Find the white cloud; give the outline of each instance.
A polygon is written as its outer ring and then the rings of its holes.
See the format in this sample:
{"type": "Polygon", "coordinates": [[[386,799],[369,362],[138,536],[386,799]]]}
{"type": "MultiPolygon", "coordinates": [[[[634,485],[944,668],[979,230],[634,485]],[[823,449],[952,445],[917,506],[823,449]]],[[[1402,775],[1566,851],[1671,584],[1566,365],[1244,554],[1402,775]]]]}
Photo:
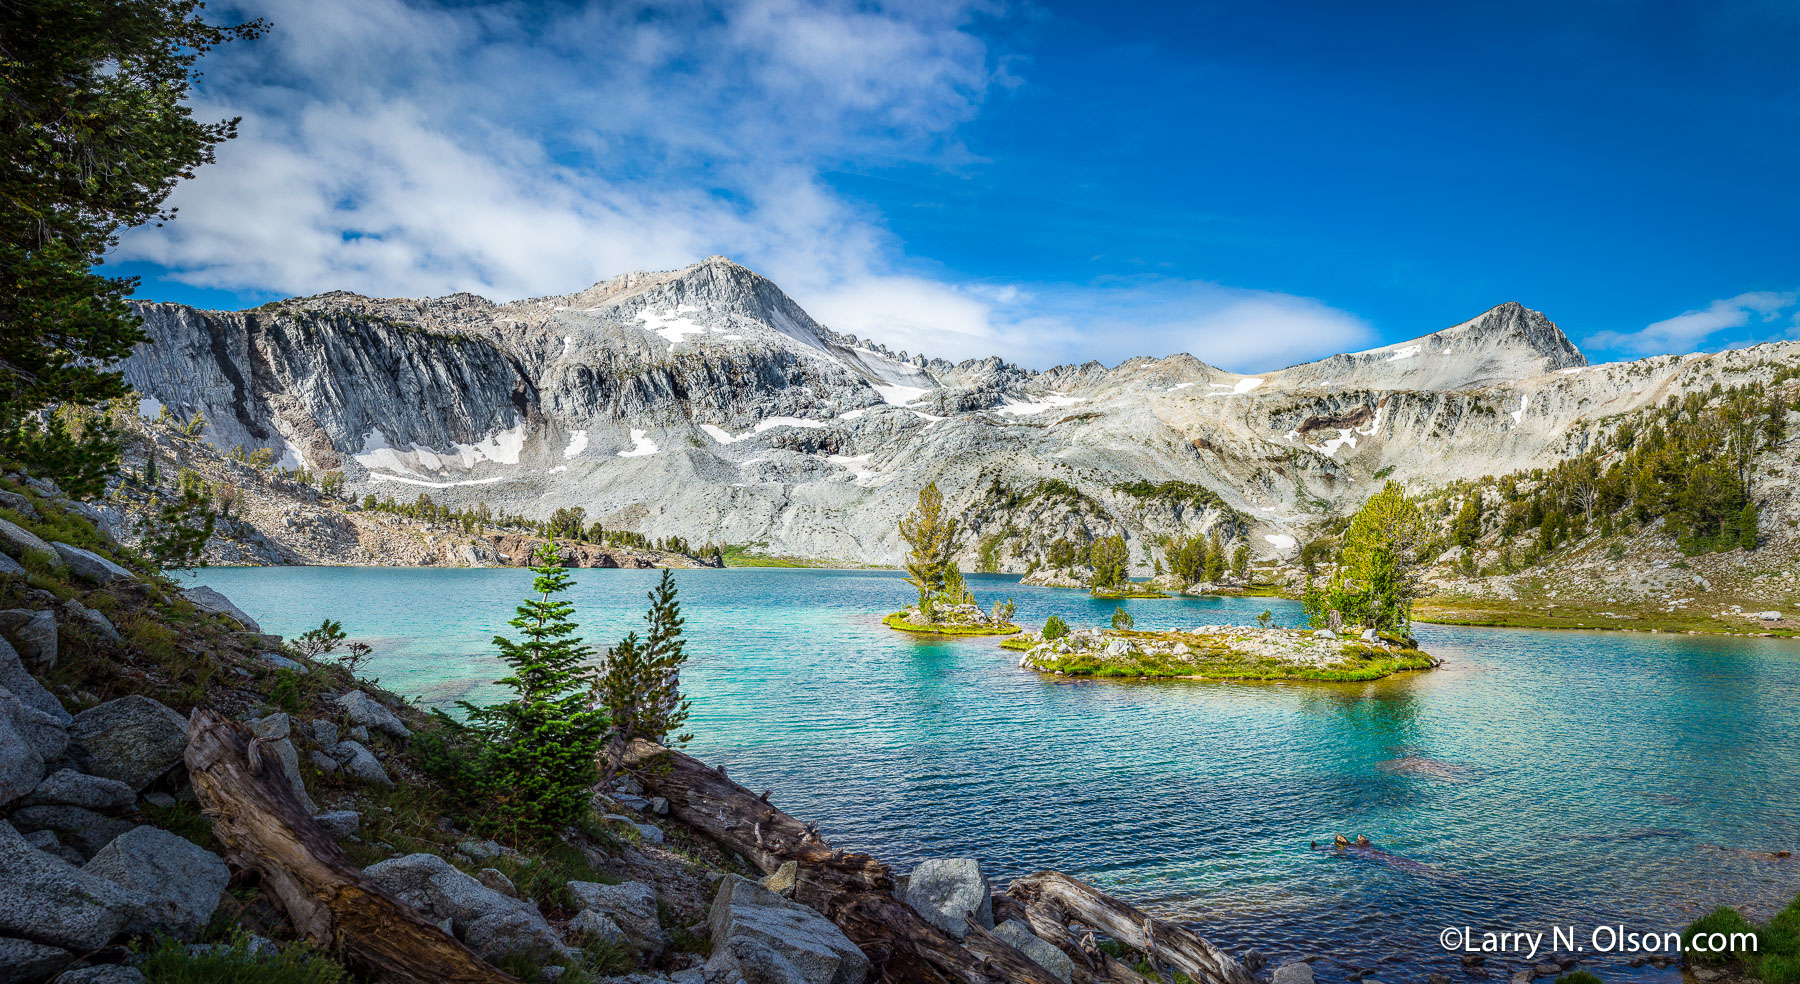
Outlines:
{"type": "Polygon", "coordinates": [[[997,355],[1031,368],[1098,358],[1112,365],[1130,356],[1190,353],[1210,363],[1234,370],[1262,371],[1361,347],[1373,339],[1371,328],[1357,317],[1310,299],[1188,280],[1151,279],[1082,286],[1055,285],[955,287],[926,279],[887,276],[858,279],[798,299],[825,324],[862,336],[914,341],[913,351],[956,360],[997,355]]]}
{"type": "MultiPolygon", "coordinates": [[[[1730,298],[1715,300],[1705,307],[1653,323],[1635,332],[1600,332],[1586,340],[1591,345],[1641,354],[1685,353],[1698,350],[1714,335],[1727,329],[1746,327],[1754,321],[1771,322],[1781,318],[1782,312],[1800,302],[1800,292],[1757,291],[1744,293],[1730,298]]],[[[1800,326],[1800,313],[1796,313],[1796,324],[1800,326]]]]}
{"type": "Polygon", "coordinates": [[[773,278],[826,324],[915,352],[958,359],[998,354],[1029,365],[1187,351],[1229,367],[1259,369],[1359,346],[1370,334],[1361,321],[1312,300],[1187,280],[1112,281],[1093,285],[953,283],[919,274],[878,215],[836,193],[821,175],[850,161],[957,163],[967,158],[956,137],[993,88],[1014,84],[978,31],[995,0],[936,0],[891,4],[836,0],[713,0],[564,6],[476,3],[439,7],[396,0],[240,0],[235,12],[270,20],[267,38],[211,53],[195,110],[203,119],[242,114],[241,138],[219,149],[219,161],[177,191],[178,221],[128,233],[120,254],[164,267],[168,278],[198,286],[302,295],[343,288],[377,296],[438,295],[467,290],[500,300],[566,293],[632,269],[672,269],[721,252],[773,278]]]}

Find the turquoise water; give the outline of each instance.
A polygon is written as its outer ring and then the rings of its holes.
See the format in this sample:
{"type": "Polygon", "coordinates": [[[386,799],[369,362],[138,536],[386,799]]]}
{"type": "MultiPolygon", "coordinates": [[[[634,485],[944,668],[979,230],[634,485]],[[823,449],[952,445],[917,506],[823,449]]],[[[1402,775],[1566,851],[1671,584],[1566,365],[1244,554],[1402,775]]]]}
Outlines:
{"type": "MultiPolygon", "coordinates": [[[[680,571],[689,640],[693,750],[802,818],[817,820],[831,842],[872,853],[904,870],[923,856],[980,855],[996,880],[1047,867],[1070,871],[1156,910],[1185,917],[1218,943],[1279,956],[1319,952],[1319,978],[1337,982],[1358,971],[1400,982],[1459,967],[1436,943],[1444,926],[1533,931],[1608,923],[1639,932],[1675,930],[1719,902],[1746,906],[1762,918],[1800,891],[1800,862],[1757,859],[1739,851],[1800,850],[1800,642],[1686,636],[1419,627],[1422,644],[1447,662],[1441,670],[1368,684],[1080,683],[1026,673],[992,638],[930,643],[887,630],[877,620],[909,597],[897,573],[787,570],[680,571]],[[1310,849],[1335,834],[1365,835],[1400,861],[1353,859],[1310,849]]],[[[330,616],[376,648],[370,671],[386,686],[433,704],[489,695],[498,670],[489,645],[530,581],[522,570],[286,568],[204,570],[197,579],[223,590],[271,631],[293,635],[330,616]]],[[[574,595],[588,640],[603,643],[641,626],[644,595],[659,572],[580,570],[574,595]]],[[[1266,607],[1285,625],[1298,622],[1297,605],[1273,599],[1182,599],[1125,603],[1144,629],[1248,621],[1266,607]]],[[[1015,596],[1021,623],[1036,624],[1053,611],[1080,626],[1105,620],[1114,608],[1073,591],[1025,587],[1006,576],[972,576],[979,597],[1015,596]]],[[[1608,980],[1674,979],[1675,973],[1598,960],[1608,980]]]]}

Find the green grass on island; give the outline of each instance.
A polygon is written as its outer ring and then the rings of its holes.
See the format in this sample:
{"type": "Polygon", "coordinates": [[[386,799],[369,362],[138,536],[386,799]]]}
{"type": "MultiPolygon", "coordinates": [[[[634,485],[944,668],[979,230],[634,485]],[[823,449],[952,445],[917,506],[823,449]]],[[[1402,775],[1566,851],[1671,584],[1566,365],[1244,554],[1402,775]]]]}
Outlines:
{"type": "Polygon", "coordinates": [[[1146,583],[1131,582],[1126,584],[1107,588],[1095,587],[1090,590],[1091,596],[1097,599],[1108,600],[1137,599],[1164,599],[1173,597],[1146,583]]]}
{"type": "Polygon", "coordinates": [[[766,567],[775,568],[860,569],[883,569],[880,565],[859,563],[831,558],[806,558],[757,552],[756,547],[767,547],[766,543],[745,545],[727,545],[721,553],[724,566],[730,568],[766,567]]]}
{"type": "Polygon", "coordinates": [[[1010,622],[981,624],[961,623],[925,623],[908,620],[909,611],[897,611],[883,617],[883,624],[896,630],[920,634],[967,636],[1013,635],[1023,632],[1022,627],[1010,622]]]}
{"type": "Polygon", "coordinates": [[[1036,633],[1002,642],[1004,648],[1030,653],[1021,665],[1043,672],[1085,677],[1232,680],[1279,680],[1353,682],[1376,680],[1398,672],[1431,669],[1439,662],[1426,652],[1389,639],[1370,644],[1359,640],[1319,638],[1305,630],[1219,625],[1200,632],[1155,632],[1107,629],[1101,632],[1073,633],[1045,646],[1036,633]]]}

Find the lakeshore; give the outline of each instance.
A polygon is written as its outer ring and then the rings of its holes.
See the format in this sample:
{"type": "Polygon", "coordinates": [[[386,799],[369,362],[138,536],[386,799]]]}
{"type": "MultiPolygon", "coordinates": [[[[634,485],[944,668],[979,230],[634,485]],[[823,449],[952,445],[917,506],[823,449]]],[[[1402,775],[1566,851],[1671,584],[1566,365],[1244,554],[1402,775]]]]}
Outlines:
{"type": "MultiPolygon", "coordinates": [[[[1723,898],[1766,918],[1800,892],[1800,864],[1748,855],[1800,846],[1787,778],[1800,771],[1800,751],[1755,738],[1770,728],[1799,729],[1800,645],[1793,640],[1417,626],[1421,649],[1443,662],[1439,669],[1348,683],[1216,679],[1204,685],[1141,685],[1024,670],[996,641],[896,633],[880,621],[913,592],[894,571],[726,570],[677,572],[689,625],[692,753],[754,788],[773,787],[782,810],[818,822],[830,842],[908,867],[927,857],[982,856],[997,884],[1047,867],[1068,871],[1164,916],[1202,920],[1207,937],[1234,947],[1254,945],[1277,961],[1320,952],[1319,979],[1339,982],[1358,970],[1394,984],[1462,972],[1453,957],[1432,951],[1428,923],[1565,921],[1574,912],[1609,922],[1682,927],[1723,898]],[[1307,850],[1338,832],[1365,833],[1386,852],[1447,871],[1451,880],[1425,879],[1371,858],[1307,850]],[[1405,967],[1381,963],[1404,941],[1405,967]],[[1619,700],[1620,680],[1632,681],[1634,699],[1619,700]]],[[[200,572],[273,631],[294,635],[329,615],[378,648],[368,673],[431,706],[494,696],[491,637],[518,594],[517,570],[267,568],[200,572]]],[[[657,571],[578,571],[574,600],[583,638],[600,645],[642,626],[642,600],[657,571]]],[[[1266,608],[1289,629],[1304,623],[1298,604],[1279,599],[1206,597],[1121,603],[1147,633],[1254,620],[1266,608]]],[[[1076,627],[1104,624],[1120,603],[1018,584],[1016,577],[970,574],[969,587],[979,599],[1016,598],[1015,622],[1035,628],[1054,613],[1076,627]]],[[[1610,961],[1595,966],[1608,982],[1673,981],[1675,973],[1610,961]]]]}

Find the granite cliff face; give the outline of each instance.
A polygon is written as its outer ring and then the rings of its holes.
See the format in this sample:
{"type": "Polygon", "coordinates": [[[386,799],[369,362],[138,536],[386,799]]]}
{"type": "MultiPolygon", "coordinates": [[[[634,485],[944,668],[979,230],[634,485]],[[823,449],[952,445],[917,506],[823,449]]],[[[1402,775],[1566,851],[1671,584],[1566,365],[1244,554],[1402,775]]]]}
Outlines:
{"type": "Polygon", "coordinates": [[[1592,367],[1552,321],[1513,302],[1412,341],[1248,377],[1184,356],[1027,371],[996,358],[953,364],[898,352],[825,329],[768,280],[719,256],[676,272],[627,274],[575,294],[499,305],[468,294],[428,300],[376,300],[339,292],[226,313],[153,302],[139,306],[152,337],[124,367],[146,408],[207,416],[206,440],[221,448],[272,448],[288,466],[344,471],[349,490],[540,514],[575,504],[608,526],[704,541],[762,545],[771,552],[885,564],[901,557],[894,525],[932,480],[970,517],[969,561],[984,543],[1003,569],[1021,570],[1057,536],[1125,532],[1137,557],[1157,537],[1228,525],[1266,554],[1289,554],[1312,526],[1361,502],[1383,476],[1426,485],[1543,464],[1584,443],[1599,420],[1695,387],[1757,378],[1800,351],[1792,344],[1592,367]]]}

